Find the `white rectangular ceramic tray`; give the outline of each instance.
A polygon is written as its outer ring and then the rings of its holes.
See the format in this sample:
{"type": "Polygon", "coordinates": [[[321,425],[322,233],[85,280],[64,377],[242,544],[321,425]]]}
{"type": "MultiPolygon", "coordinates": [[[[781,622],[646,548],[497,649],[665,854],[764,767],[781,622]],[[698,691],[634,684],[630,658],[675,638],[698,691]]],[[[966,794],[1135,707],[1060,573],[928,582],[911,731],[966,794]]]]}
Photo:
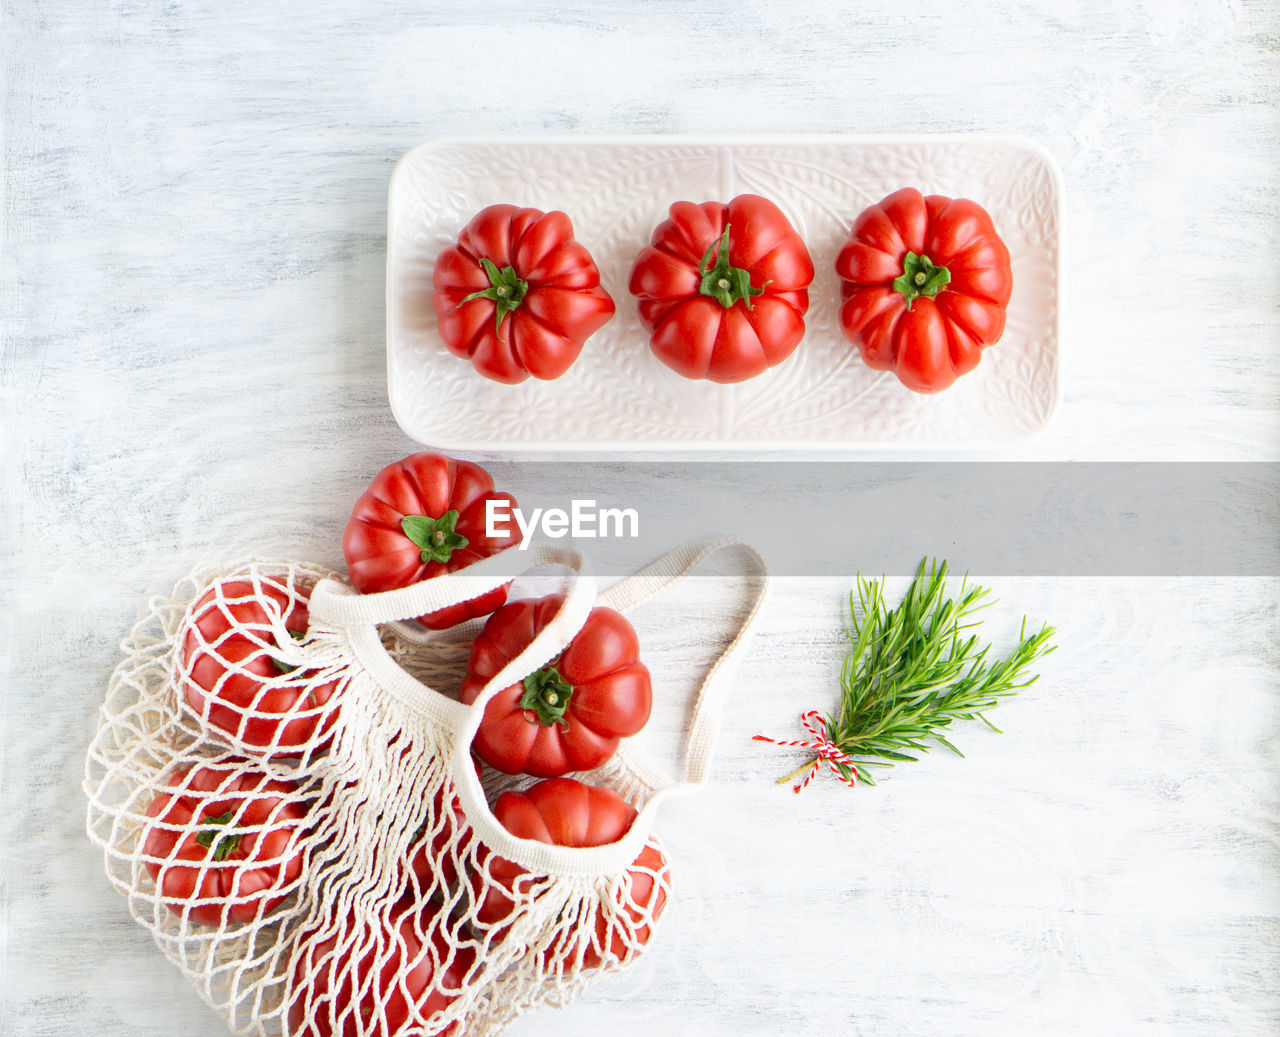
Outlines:
{"type": "Polygon", "coordinates": [[[390,180],[388,242],[388,385],[392,412],[408,436],[444,450],[546,450],[933,447],[1003,446],[1037,433],[1050,421],[1060,399],[1059,308],[1061,177],[1054,160],[1038,144],[1022,138],[966,135],[904,137],[796,136],[720,139],[645,136],[601,138],[457,138],[429,140],[404,154],[390,180]],[[1014,285],[1005,334],[975,370],[938,395],[915,395],[889,374],[867,369],[839,330],[840,288],[832,265],[851,222],[862,209],[903,186],[975,200],[986,207],[1011,251],[1014,285]],[[684,379],[654,358],[626,286],[631,262],[674,201],[727,200],[743,191],[766,195],[786,213],[807,243],[816,267],[805,339],[788,360],[750,381],[729,386],[684,379]],[[496,201],[565,212],[600,267],[603,284],[618,305],[615,317],[591,338],[572,369],[558,380],[509,386],[487,380],[443,348],[431,302],[434,259],[478,210],[496,201]]]}

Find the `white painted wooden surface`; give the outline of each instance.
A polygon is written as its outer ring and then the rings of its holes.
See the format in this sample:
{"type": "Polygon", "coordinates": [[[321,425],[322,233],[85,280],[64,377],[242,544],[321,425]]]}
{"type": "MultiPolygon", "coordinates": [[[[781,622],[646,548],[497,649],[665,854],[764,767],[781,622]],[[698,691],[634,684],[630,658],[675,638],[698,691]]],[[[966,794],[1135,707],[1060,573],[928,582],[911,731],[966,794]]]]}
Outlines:
{"type": "MultiPolygon", "coordinates": [[[[0,784],[0,1033],[214,1036],[226,1031],[126,916],[83,832],[82,756],[119,639],[145,602],[201,560],[257,552],[341,564],[338,538],[351,502],[377,467],[413,449],[386,408],[383,287],[386,182],[396,157],[428,135],[475,133],[1015,132],[1044,142],[1065,170],[1064,406],[1052,427],[1016,459],[1277,459],[1280,349],[1276,170],[1280,11],[1240,0],[1011,0],[911,9],[879,0],[850,3],[309,3],[4,3],[3,496],[3,780],[0,784]]],[[[682,892],[649,957],[565,1011],[532,1013],[510,1031],[522,1037],[558,1034],[1265,1034],[1280,1028],[1280,723],[1275,580],[1002,579],[991,633],[1008,638],[1021,612],[1059,624],[1061,644],[1035,691],[999,710],[1000,737],[977,726],[956,733],[967,760],[936,754],[855,792],[825,781],[797,798],[771,781],[797,761],[748,739],[756,732],[792,736],[800,710],[833,702],[845,578],[778,581],[726,722],[716,786],[662,819],[682,892]]],[[[672,696],[707,650],[685,617],[723,618],[734,603],[732,583],[705,579],[652,607],[672,696]]]]}

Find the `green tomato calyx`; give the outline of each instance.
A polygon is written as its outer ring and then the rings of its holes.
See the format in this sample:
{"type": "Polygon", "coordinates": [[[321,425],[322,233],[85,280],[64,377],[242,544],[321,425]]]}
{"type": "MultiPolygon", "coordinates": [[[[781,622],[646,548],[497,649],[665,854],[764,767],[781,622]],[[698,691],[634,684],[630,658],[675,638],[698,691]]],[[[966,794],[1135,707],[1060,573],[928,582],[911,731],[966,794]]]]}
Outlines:
{"type": "Polygon", "coordinates": [[[204,823],[215,827],[202,828],[196,835],[196,842],[201,846],[212,851],[212,859],[217,862],[224,861],[240,848],[241,836],[236,832],[227,830],[234,817],[234,811],[228,811],[220,815],[204,818],[204,823]]]}
{"type": "Polygon", "coordinates": [[[533,713],[537,723],[543,726],[561,725],[566,731],[570,726],[565,717],[574,688],[552,664],[524,678],[523,683],[524,690],[519,703],[520,708],[533,713]]]}
{"type": "Polygon", "coordinates": [[[488,288],[471,293],[462,300],[463,303],[482,298],[492,301],[495,306],[495,331],[500,332],[502,323],[506,316],[521,305],[529,288],[528,283],[519,277],[511,265],[500,269],[489,258],[480,258],[479,262],[491,284],[488,288]]]}
{"type": "Polygon", "coordinates": [[[904,258],[903,273],[892,281],[892,288],[905,296],[907,310],[911,309],[913,301],[919,297],[933,298],[951,281],[951,275],[947,267],[935,265],[928,257],[908,251],[904,258]]]}
{"type": "Polygon", "coordinates": [[[469,544],[469,539],[455,530],[460,515],[457,510],[452,509],[447,511],[437,519],[422,515],[407,515],[401,518],[401,527],[406,536],[421,549],[421,560],[425,563],[436,562],[444,565],[449,562],[454,551],[466,548],[469,544]]]}
{"type": "Polygon", "coordinates": [[[729,259],[729,243],[730,227],[727,223],[722,234],[705,252],[700,262],[699,271],[701,276],[700,293],[714,299],[727,309],[740,300],[751,310],[751,297],[764,293],[764,286],[757,288],[750,285],[750,273],[745,269],[731,266],[729,259]]]}

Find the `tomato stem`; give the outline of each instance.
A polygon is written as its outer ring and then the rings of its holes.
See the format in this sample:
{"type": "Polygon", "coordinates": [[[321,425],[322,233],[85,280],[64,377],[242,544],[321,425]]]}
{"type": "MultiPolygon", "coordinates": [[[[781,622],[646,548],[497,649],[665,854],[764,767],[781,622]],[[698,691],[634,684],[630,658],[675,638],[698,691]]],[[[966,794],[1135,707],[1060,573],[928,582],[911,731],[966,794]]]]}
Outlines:
{"type": "Polygon", "coordinates": [[[454,551],[466,548],[469,544],[468,538],[456,532],[456,526],[459,519],[459,511],[450,509],[437,519],[422,515],[407,515],[401,518],[401,527],[406,536],[421,549],[421,560],[425,563],[436,562],[444,565],[449,562],[454,551]]]}
{"type": "Polygon", "coordinates": [[[490,284],[488,288],[474,292],[463,298],[462,303],[482,298],[492,301],[495,305],[495,331],[500,332],[503,319],[521,305],[528,290],[528,282],[520,278],[513,267],[509,265],[500,269],[490,259],[481,257],[478,261],[489,280],[490,284]]]}
{"type": "Polygon", "coordinates": [[[568,721],[564,719],[574,688],[553,665],[549,665],[525,677],[523,683],[524,691],[519,703],[520,708],[532,712],[541,726],[562,725],[565,729],[569,728],[568,721]]]}
{"type": "Polygon", "coordinates": [[[234,817],[234,812],[230,810],[220,815],[204,818],[204,823],[218,827],[202,828],[196,835],[196,842],[201,846],[212,851],[212,860],[219,862],[224,861],[239,848],[242,836],[234,830],[227,830],[234,817]]]}
{"type": "Polygon", "coordinates": [[[903,273],[892,282],[892,288],[905,296],[907,310],[911,309],[913,301],[919,297],[933,298],[951,281],[951,274],[945,266],[935,265],[928,257],[908,251],[904,258],[903,273]]]}
{"type": "Polygon", "coordinates": [[[764,293],[764,286],[757,288],[751,286],[749,270],[731,266],[729,259],[729,245],[730,225],[726,224],[723,233],[705,252],[700,263],[699,270],[701,277],[700,292],[716,300],[727,310],[739,300],[744,301],[748,309],[751,309],[751,297],[764,293]]]}

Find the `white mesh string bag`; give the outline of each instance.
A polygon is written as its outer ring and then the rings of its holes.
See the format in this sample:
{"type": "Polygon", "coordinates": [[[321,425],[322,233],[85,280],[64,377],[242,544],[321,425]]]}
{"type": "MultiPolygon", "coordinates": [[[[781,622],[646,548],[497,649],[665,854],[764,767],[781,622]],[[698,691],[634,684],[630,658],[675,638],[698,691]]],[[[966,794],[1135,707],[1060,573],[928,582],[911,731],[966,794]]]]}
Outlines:
{"type": "Polygon", "coordinates": [[[555,618],[489,682],[470,706],[441,691],[455,682],[481,620],[436,635],[407,620],[478,596],[511,580],[510,559],[501,554],[456,573],[398,590],[361,596],[335,574],[307,564],[255,561],[223,570],[199,570],[153,607],[123,644],[125,656],[112,678],[86,765],[89,836],[104,849],[109,880],[126,896],[132,914],[237,1034],[300,1037],[401,1037],[443,1034],[476,1037],[499,1033],[518,1015],[540,1004],[564,1006],[589,982],[630,962],[645,949],[671,897],[669,863],[651,829],[662,801],[706,782],[724,688],[723,665],[757,614],[767,584],[758,554],[739,543],[706,541],[675,551],[599,595],[578,554],[538,545],[528,552],[529,568],[554,566],[567,583],[555,618]],[[480,771],[469,750],[489,698],[558,657],[598,603],[625,612],[723,548],[739,550],[750,566],[753,594],[738,631],[702,681],[689,716],[683,780],[673,781],[629,739],[600,769],[571,777],[624,799],[629,823],[619,839],[600,846],[563,846],[514,836],[497,821],[489,801],[505,791],[537,796],[534,779],[480,771]]]}

